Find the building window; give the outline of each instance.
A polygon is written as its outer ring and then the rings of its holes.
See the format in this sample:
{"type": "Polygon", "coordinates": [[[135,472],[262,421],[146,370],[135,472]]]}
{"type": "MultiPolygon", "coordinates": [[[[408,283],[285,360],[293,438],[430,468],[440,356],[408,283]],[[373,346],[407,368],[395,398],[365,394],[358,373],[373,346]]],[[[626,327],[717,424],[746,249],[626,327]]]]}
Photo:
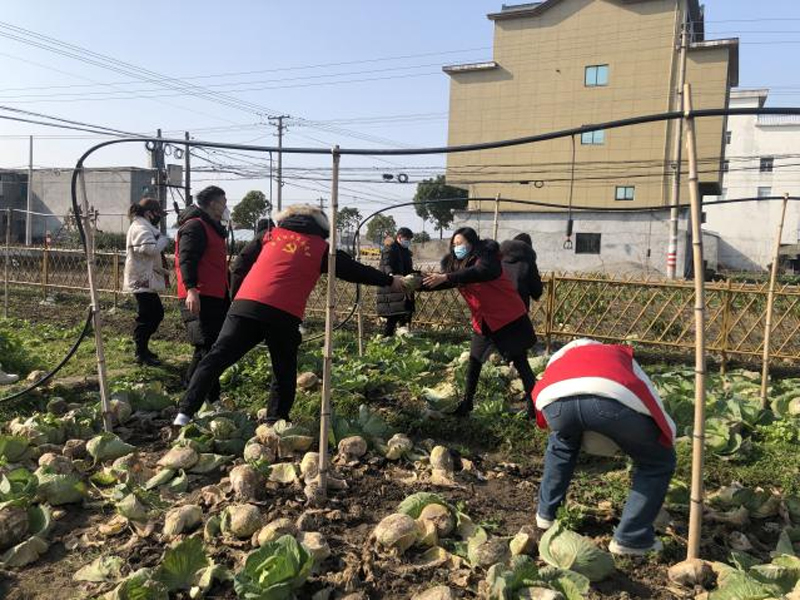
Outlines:
{"type": "Polygon", "coordinates": [[[772,188],[770,187],[758,187],[757,190],[757,197],[760,198],[764,198],[771,197],[772,195],[772,188]]]}
{"type": "Polygon", "coordinates": [[[575,254],[592,254],[599,255],[601,247],[601,234],[595,233],[577,233],[576,235],[575,254]]]}
{"type": "Polygon", "coordinates": [[[582,145],[600,145],[604,144],[605,140],[605,130],[597,130],[595,131],[587,132],[582,134],[581,141],[582,145]]]}
{"type": "Polygon", "coordinates": [[[722,172],[724,173],[728,173],[730,168],[730,161],[725,159],[722,163],[722,172]]]}
{"type": "Polygon", "coordinates": [[[726,134],[726,144],[729,145],[731,144],[732,138],[732,133],[731,131],[727,131],[726,134]]]}
{"type": "Polygon", "coordinates": [[[769,173],[773,172],[774,162],[774,157],[762,157],[760,160],[760,172],[767,172],[769,173]]]}
{"type": "Polygon", "coordinates": [[[607,86],[608,84],[609,70],[609,65],[594,65],[585,67],[585,87],[594,87],[607,86]]]}
{"type": "Polygon", "coordinates": [[[615,201],[633,201],[635,198],[635,186],[616,186],[615,195],[615,201]]]}

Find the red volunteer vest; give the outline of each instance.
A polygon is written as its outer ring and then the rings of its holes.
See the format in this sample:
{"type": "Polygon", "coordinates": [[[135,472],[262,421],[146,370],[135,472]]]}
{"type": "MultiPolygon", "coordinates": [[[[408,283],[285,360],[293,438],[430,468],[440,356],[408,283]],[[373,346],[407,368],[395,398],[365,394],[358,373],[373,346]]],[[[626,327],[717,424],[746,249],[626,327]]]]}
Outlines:
{"type": "Polygon", "coordinates": [[[468,284],[458,287],[459,291],[469,306],[472,316],[472,322],[473,330],[477,333],[481,333],[481,325],[484,321],[493,333],[527,313],[523,302],[504,270],[499,278],[487,282],[468,284]]]}
{"type": "MultiPolygon", "coordinates": [[[[580,377],[596,377],[610,380],[625,387],[637,396],[661,430],[660,444],[672,447],[672,430],[658,401],[652,394],[645,382],[636,375],[633,369],[633,348],[626,346],[592,344],[571,349],[546,368],[542,378],[537,382],[531,394],[532,401],[535,405],[539,394],[547,387],[560,382],[580,377]]],[[[542,411],[537,411],[537,423],[540,428],[546,429],[548,425],[542,411]]]]}
{"type": "Polygon", "coordinates": [[[262,249],[255,263],[245,278],[236,295],[236,300],[249,300],[273,307],[303,319],[308,298],[321,275],[320,268],[323,257],[328,249],[328,243],[318,236],[302,234],[278,227],[265,234],[262,243],[262,249]]]}
{"type": "MultiPolygon", "coordinates": [[[[187,223],[198,219],[206,231],[206,248],[197,266],[198,270],[198,279],[197,288],[200,295],[217,298],[226,298],[228,288],[228,276],[227,259],[225,238],[219,235],[217,231],[200,217],[187,220],[187,223]]],[[[175,244],[175,266],[178,297],[184,300],[187,296],[187,290],[184,284],[180,268],[180,229],[175,244]]]]}

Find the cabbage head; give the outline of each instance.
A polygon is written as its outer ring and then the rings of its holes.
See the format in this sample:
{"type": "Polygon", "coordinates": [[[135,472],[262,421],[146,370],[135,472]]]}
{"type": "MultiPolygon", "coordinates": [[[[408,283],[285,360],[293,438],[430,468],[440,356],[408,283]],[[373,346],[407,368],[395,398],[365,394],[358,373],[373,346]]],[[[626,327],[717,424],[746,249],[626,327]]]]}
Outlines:
{"type": "Polygon", "coordinates": [[[569,530],[557,521],[542,537],[539,544],[539,552],[542,559],[553,567],[573,571],[583,575],[593,582],[601,581],[611,575],[615,568],[613,559],[610,553],[600,549],[588,538],[569,530]]]}
{"type": "Polygon", "coordinates": [[[243,567],[234,577],[234,588],[238,598],[257,598],[273,600],[288,600],[294,596],[294,592],[303,585],[309,576],[314,564],[313,556],[292,536],[284,535],[276,540],[266,544],[248,556],[243,567]]]}

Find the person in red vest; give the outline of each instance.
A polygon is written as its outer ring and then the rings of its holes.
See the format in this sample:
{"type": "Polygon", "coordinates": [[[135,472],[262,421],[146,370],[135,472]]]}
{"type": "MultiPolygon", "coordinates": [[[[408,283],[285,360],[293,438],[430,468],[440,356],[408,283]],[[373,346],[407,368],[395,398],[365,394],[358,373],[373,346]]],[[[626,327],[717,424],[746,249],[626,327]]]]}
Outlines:
{"type": "MultiPolygon", "coordinates": [[[[186,382],[190,381],[203,358],[209,353],[221,330],[229,305],[229,278],[227,262],[226,229],[222,221],[227,212],[227,200],[224,190],[215,186],[208,186],[196,195],[196,204],[186,209],[178,219],[179,228],[175,245],[175,265],[178,295],[181,301],[181,315],[187,330],[189,341],[194,347],[194,353],[187,371],[186,382]]],[[[208,399],[213,402],[219,399],[220,387],[217,379],[208,386],[208,399]]]]}
{"type": "MultiPolygon", "coordinates": [[[[200,363],[179,406],[179,412],[173,425],[186,425],[202,404],[207,390],[227,368],[235,363],[260,342],[265,341],[270,353],[274,377],[265,421],[270,424],[282,419],[289,420],[296,390],[297,356],[301,338],[299,327],[303,319],[307,301],[321,274],[327,273],[329,224],[325,213],[312,205],[294,205],[277,214],[275,227],[258,236],[242,251],[233,268],[232,287],[234,299],[219,337],[211,350],[200,363]]],[[[392,286],[396,290],[403,290],[403,280],[358,262],[340,250],[336,256],[336,276],[346,281],[375,286],[392,286]]]]}
{"type": "Polygon", "coordinates": [[[497,349],[505,360],[513,364],[522,379],[525,391],[525,399],[529,397],[536,379],[527,359],[527,351],[536,343],[536,336],[525,305],[511,280],[503,268],[499,246],[494,240],[480,240],[474,229],[467,227],[456,229],[450,243],[450,252],[442,259],[441,266],[443,273],[427,275],[422,282],[426,289],[443,289],[456,287],[470,308],[473,332],[466,380],[467,384],[464,398],[453,414],[460,416],[467,416],[473,410],[473,400],[483,363],[493,348],[497,349]]]}
{"type": "Polygon", "coordinates": [[[582,445],[590,452],[608,454],[608,448],[619,448],[633,460],[632,488],[608,550],[615,554],[638,555],[661,551],[663,545],[656,537],[653,524],[662,506],[676,463],[674,444],[676,429],[651,381],[633,358],[633,349],[628,346],[605,345],[593,340],[581,339],[572,342],[553,355],[532,394],[539,426],[551,429],[540,487],[536,523],[543,530],[552,526],[558,509],[564,501],[582,445]],[[591,444],[598,448],[605,447],[603,452],[592,451],[591,444]]]}

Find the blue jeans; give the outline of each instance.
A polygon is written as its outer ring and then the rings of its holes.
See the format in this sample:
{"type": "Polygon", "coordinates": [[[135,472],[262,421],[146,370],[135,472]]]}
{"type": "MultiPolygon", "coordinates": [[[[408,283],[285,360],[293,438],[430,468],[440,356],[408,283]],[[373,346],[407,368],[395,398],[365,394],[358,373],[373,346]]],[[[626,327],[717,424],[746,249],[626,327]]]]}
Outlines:
{"type": "Polygon", "coordinates": [[[618,543],[633,548],[645,548],[651,546],[655,539],[653,524],[663,503],[676,463],[675,448],[667,448],[658,442],[661,432],[654,420],[648,416],[637,412],[614,400],[590,395],[581,395],[558,400],[545,407],[543,412],[551,430],[546,451],[543,476],[539,491],[538,515],[546,519],[554,520],[557,510],[564,500],[575,469],[584,431],[593,431],[609,437],[633,460],[632,486],[614,537],[618,543]]]}

